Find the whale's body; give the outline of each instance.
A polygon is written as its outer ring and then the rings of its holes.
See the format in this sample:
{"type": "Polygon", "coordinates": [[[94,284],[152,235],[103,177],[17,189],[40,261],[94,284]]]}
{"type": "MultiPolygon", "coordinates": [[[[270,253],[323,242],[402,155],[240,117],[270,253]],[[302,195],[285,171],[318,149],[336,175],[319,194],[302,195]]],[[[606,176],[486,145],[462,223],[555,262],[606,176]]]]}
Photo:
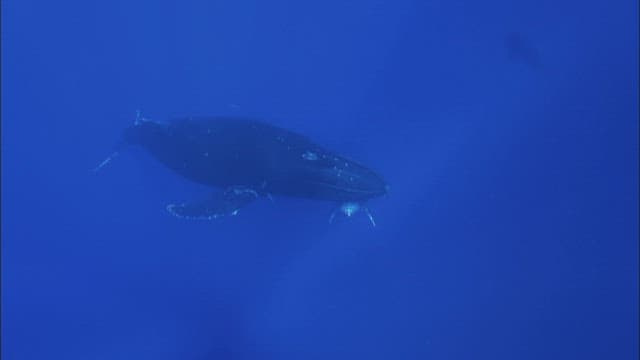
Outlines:
{"type": "Polygon", "coordinates": [[[222,117],[206,118],[183,118],[164,123],[140,120],[123,132],[124,143],[142,146],[166,166],[187,179],[204,185],[224,189],[222,193],[202,202],[169,206],[169,210],[176,215],[187,217],[215,217],[229,213],[235,214],[240,207],[262,195],[278,195],[330,201],[357,206],[367,200],[385,194],[387,190],[386,182],[376,173],[365,166],[329,151],[302,135],[256,120],[222,117]]]}

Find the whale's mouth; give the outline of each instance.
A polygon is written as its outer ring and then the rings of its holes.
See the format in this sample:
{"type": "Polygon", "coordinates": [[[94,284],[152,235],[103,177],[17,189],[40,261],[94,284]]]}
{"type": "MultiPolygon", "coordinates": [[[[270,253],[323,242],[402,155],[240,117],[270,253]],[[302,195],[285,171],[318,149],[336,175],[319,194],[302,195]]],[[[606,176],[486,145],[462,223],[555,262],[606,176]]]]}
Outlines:
{"type": "Polygon", "coordinates": [[[325,182],[313,181],[308,181],[308,183],[319,186],[329,188],[343,192],[345,192],[357,194],[372,194],[376,193],[375,191],[350,187],[340,186],[338,185],[325,182]]]}
{"type": "Polygon", "coordinates": [[[365,198],[384,195],[389,187],[386,185],[382,188],[362,188],[355,186],[351,186],[343,185],[321,181],[308,180],[307,183],[320,188],[329,189],[338,194],[347,194],[351,196],[361,198],[365,198]]]}

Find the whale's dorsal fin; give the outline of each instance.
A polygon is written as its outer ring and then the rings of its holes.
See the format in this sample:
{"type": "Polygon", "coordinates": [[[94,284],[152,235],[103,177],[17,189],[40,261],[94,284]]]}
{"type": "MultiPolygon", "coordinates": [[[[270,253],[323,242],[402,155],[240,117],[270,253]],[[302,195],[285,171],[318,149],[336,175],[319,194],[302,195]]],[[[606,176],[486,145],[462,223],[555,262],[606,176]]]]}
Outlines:
{"type": "Polygon", "coordinates": [[[224,216],[233,216],[237,214],[239,209],[252,202],[258,197],[258,193],[254,190],[250,188],[242,186],[233,186],[226,189],[225,191],[212,194],[207,200],[190,202],[179,204],[171,204],[167,206],[167,210],[174,215],[181,218],[198,219],[213,219],[224,216]]]}

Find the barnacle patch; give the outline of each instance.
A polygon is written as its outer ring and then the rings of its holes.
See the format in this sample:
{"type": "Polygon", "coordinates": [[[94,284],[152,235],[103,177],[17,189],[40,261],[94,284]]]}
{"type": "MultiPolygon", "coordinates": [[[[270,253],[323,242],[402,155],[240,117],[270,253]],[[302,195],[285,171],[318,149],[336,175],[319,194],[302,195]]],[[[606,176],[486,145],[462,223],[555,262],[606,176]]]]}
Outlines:
{"type": "Polygon", "coordinates": [[[302,154],[302,158],[306,160],[313,161],[318,160],[318,156],[316,153],[309,151],[307,151],[302,154]]]}

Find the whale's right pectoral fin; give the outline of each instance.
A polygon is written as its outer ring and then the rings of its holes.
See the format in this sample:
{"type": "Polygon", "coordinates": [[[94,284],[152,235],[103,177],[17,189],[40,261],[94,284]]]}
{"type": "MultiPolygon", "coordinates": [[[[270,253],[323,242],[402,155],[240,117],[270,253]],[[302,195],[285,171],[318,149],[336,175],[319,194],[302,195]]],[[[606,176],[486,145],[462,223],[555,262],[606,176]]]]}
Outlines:
{"type": "Polygon", "coordinates": [[[171,204],[167,206],[167,210],[174,215],[181,218],[198,219],[214,219],[223,216],[233,216],[237,214],[239,209],[252,202],[258,197],[258,193],[254,190],[243,186],[234,186],[227,189],[223,192],[213,194],[209,199],[202,201],[191,202],[179,204],[171,204]]]}

